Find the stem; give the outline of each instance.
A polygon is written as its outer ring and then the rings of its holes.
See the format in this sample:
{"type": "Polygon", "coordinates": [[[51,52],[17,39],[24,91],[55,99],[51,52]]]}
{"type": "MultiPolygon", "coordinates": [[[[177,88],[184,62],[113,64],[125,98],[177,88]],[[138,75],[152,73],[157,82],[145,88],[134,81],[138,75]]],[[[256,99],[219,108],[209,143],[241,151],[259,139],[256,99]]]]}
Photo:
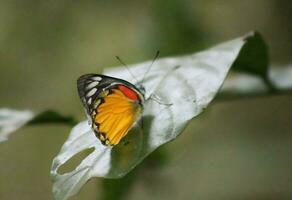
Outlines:
{"type": "Polygon", "coordinates": [[[271,94],[279,93],[280,92],[278,88],[273,84],[267,74],[263,76],[262,77],[262,78],[264,82],[268,88],[269,91],[267,91],[271,94]]]}

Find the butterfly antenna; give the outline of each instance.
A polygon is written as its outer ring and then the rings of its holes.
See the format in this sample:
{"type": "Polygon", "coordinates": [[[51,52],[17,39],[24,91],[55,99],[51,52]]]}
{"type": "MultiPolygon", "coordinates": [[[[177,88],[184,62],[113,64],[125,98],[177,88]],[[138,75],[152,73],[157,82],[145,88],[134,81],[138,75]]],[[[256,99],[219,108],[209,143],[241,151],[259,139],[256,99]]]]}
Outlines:
{"type": "Polygon", "coordinates": [[[158,57],[160,53],[159,49],[156,53],[156,54],[154,58],[148,68],[143,77],[142,82],[141,80],[141,85],[142,85],[146,76],[150,70],[153,65],[155,61],[158,57]]]}
{"type": "Polygon", "coordinates": [[[129,73],[136,82],[138,82],[138,81],[133,74],[128,66],[123,62],[119,56],[115,56],[118,61],[127,69],[129,73]]]}

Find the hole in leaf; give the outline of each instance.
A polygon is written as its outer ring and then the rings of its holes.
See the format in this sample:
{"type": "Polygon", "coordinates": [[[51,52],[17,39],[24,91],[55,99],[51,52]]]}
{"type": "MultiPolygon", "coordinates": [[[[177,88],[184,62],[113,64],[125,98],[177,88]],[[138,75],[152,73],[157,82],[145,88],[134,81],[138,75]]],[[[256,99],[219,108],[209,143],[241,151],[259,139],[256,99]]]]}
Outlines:
{"type": "Polygon", "coordinates": [[[95,149],[94,147],[83,150],[72,157],[66,162],[62,165],[60,167],[57,172],[60,174],[62,174],[70,172],[74,170],[86,157],[92,153],[95,149]]]}

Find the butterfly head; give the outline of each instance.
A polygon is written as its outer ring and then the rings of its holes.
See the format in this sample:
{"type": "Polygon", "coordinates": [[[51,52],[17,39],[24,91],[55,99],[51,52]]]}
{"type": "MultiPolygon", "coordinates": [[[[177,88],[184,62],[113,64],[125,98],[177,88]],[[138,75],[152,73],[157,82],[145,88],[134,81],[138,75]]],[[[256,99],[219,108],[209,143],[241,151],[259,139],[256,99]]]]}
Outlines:
{"type": "Polygon", "coordinates": [[[143,95],[144,96],[146,91],[145,88],[142,83],[138,83],[136,86],[137,88],[143,95]]]}

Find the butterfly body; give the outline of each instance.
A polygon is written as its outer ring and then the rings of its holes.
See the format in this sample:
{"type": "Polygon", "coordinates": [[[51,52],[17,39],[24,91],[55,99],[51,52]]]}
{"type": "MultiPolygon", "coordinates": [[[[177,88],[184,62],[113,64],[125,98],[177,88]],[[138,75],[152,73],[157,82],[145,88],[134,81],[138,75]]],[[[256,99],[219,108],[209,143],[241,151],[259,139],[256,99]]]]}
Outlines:
{"type": "Polygon", "coordinates": [[[110,146],[118,144],[123,137],[127,134],[130,129],[140,117],[143,109],[143,105],[145,100],[144,95],[144,91],[132,84],[124,80],[99,74],[87,74],[80,77],[77,82],[78,92],[85,108],[92,128],[95,134],[104,145],[110,145],[110,146]]]}

